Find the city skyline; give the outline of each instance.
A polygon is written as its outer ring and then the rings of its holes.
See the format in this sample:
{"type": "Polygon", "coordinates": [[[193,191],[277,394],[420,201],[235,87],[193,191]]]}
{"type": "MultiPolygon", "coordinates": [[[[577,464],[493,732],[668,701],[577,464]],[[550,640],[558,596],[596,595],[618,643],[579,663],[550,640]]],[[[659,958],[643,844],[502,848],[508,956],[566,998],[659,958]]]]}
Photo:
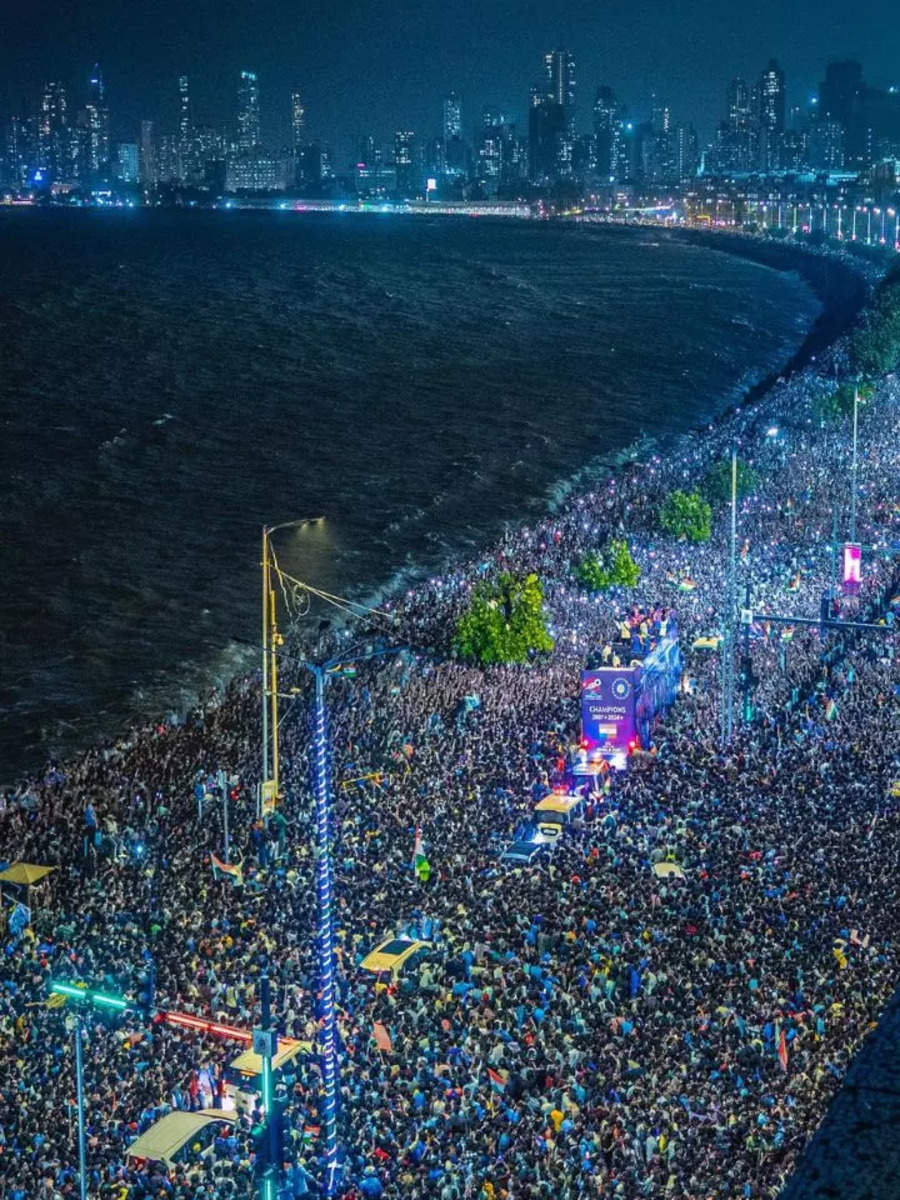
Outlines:
{"type": "Polygon", "coordinates": [[[749,18],[731,14],[724,23],[709,4],[694,3],[645,15],[638,27],[624,4],[612,0],[601,19],[586,4],[576,3],[552,17],[496,0],[469,13],[449,12],[428,0],[392,3],[354,14],[308,5],[302,24],[269,0],[246,15],[215,13],[202,2],[187,13],[164,4],[146,12],[140,4],[122,13],[103,0],[72,17],[37,7],[8,16],[0,50],[0,111],[10,115],[52,79],[77,91],[94,61],[104,65],[114,140],[137,140],[141,120],[153,119],[162,130],[178,125],[178,76],[191,78],[193,110],[202,124],[220,128],[233,120],[234,79],[245,69],[257,73],[263,141],[274,147],[291,144],[290,91],[299,87],[305,103],[310,137],[329,143],[338,164],[351,158],[358,138],[370,134],[385,142],[400,128],[428,137],[439,131],[440,103],[451,91],[460,97],[463,135],[471,138],[483,107],[501,108],[520,126],[527,118],[528,90],[549,50],[563,47],[573,55],[577,67],[576,130],[587,131],[594,90],[609,85],[639,119],[646,119],[654,92],[680,121],[695,125],[702,145],[711,138],[720,115],[722,90],[730,78],[753,76],[774,53],[789,81],[788,103],[796,105],[816,89],[826,59],[853,57],[865,62],[868,77],[883,86],[891,86],[900,40],[869,30],[846,30],[835,10],[803,3],[784,13],[767,0],[749,18]],[[716,78],[710,78],[709,61],[716,63],[716,78]]]}
{"type": "Polygon", "coordinates": [[[115,141],[102,66],[94,62],[84,91],[71,93],[61,79],[44,83],[38,107],[23,103],[20,115],[5,118],[0,153],[0,186],[90,191],[121,185],[153,190],[158,185],[199,188],[206,194],[292,192],[353,194],[372,197],[437,195],[465,199],[515,198],[561,187],[582,193],[626,185],[681,186],[704,174],[712,177],[862,174],[882,164],[894,178],[900,156],[900,89],[872,87],[860,62],[830,59],[815,92],[802,104],[789,104],[786,72],[773,56],[755,76],[731,78],[721,97],[721,114],[713,137],[703,146],[692,123],[678,118],[663,95],[651,94],[648,114],[634,111],[606,84],[588,90],[589,130],[577,118],[579,89],[576,57],[566,48],[545,51],[537,78],[529,87],[527,121],[484,105],[469,138],[461,98],[454,89],[433,104],[432,137],[404,125],[386,142],[369,133],[358,139],[349,162],[336,162],[327,139],[310,139],[306,100],[298,83],[281,102],[289,106],[290,140],[277,148],[264,138],[259,73],[246,67],[237,75],[231,121],[217,128],[203,122],[194,102],[194,81],[185,73],[177,77],[177,122],[167,129],[151,116],[142,120],[137,140],[115,141]]]}

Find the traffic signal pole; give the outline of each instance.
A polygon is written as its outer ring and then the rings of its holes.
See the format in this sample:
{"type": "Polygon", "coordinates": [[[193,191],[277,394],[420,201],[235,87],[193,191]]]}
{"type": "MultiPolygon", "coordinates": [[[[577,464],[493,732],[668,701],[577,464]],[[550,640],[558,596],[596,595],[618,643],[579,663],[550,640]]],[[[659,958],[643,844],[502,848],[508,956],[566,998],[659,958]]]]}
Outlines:
{"type": "Polygon", "coordinates": [[[83,1032],[80,1014],[76,1014],[74,1034],[76,1063],[77,1109],[78,1129],[79,1159],[79,1178],[80,1200],[87,1200],[86,1149],[84,1101],[83,1066],[83,1032]]]}

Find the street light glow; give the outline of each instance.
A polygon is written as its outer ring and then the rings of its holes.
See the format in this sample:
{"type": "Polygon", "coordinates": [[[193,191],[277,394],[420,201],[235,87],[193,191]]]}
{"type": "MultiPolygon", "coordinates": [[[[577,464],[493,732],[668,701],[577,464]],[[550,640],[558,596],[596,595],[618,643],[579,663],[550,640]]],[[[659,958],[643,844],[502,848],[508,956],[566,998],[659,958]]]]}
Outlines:
{"type": "Polygon", "coordinates": [[[75,999],[81,1002],[86,1002],[119,1010],[125,1010],[128,1006],[128,1002],[121,998],[115,997],[88,989],[85,985],[73,985],[52,981],[50,985],[50,992],[75,999]]]}

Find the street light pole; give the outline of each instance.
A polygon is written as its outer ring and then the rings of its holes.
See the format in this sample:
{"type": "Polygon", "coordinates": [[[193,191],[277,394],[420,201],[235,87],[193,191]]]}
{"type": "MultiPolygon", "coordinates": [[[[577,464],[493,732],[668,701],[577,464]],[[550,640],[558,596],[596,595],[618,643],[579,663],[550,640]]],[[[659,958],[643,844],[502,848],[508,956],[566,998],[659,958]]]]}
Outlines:
{"type": "Polygon", "coordinates": [[[854,387],[853,422],[852,455],[851,488],[850,543],[855,542],[856,538],[857,473],[858,469],[858,420],[859,390],[858,382],[854,387]]]}
{"type": "Polygon", "coordinates": [[[271,548],[271,535],[279,530],[298,527],[321,521],[322,517],[293,520],[262,528],[262,724],[261,781],[257,816],[261,817],[265,814],[267,797],[276,802],[279,793],[278,682],[277,652],[283,640],[277,629],[276,592],[272,585],[271,569],[274,564],[271,548]],[[271,729],[271,780],[269,773],[269,755],[270,725],[271,729]]]}
{"type": "Polygon", "coordinates": [[[325,666],[311,665],[315,680],[315,698],[313,740],[313,761],[316,831],[316,882],[321,1000],[324,1098],[321,1117],[324,1148],[323,1162],[324,1170],[323,1190],[326,1197],[334,1195],[337,1179],[337,1099],[338,1077],[334,995],[334,955],[332,901],[333,885],[330,833],[330,777],[328,757],[328,724],[324,693],[325,681],[325,666]]]}
{"type": "Polygon", "coordinates": [[[78,1129],[79,1157],[79,1178],[80,1200],[87,1200],[86,1148],[85,1129],[83,1068],[82,1024],[80,1016],[76,1012],[75,1019],[74,1038],[75,1044],[78,1129]]]}
{"type": "Polygon", "coordinates": [[[269,613],[269,592],[270,580],[268,554],[268,529],[263,525],[262,534],[262,730],[260,797],[258,812],[258,816],[262,816],[263,806],[263,791],[269,778],[268,765],[268,635],[269,613]]]}
{"type": "Polygon", "coordinates": [[[224,770],[218,770],[218,783],[222,795],[223,811],[223,831],[224,859],[227,864],[230,860],[229,806],[228,784],[224,770]]]}

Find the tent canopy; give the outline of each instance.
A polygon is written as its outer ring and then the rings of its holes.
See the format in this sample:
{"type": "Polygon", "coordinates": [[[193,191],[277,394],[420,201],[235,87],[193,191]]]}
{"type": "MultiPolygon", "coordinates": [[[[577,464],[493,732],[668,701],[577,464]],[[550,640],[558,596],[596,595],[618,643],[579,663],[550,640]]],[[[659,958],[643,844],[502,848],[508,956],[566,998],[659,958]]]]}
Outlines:
{"type": "Polygon", "coordinates": [[[29,886],[37,883],[57,868],[56,867],[20,862],[15,862],[9,867],[0,873],[0,883],[29,886]]]}
{"type": "Polygon", "coordinates": [[[162,1117],[126,1148],[126,1157],[148,1159],[152,1161],[170,1164],[180,1149],[203,1128],[212,1122],[236,1123],[235,1113],[222,1110],[211,1109],[197,1112],[175,1111],[162,1117]]]}

